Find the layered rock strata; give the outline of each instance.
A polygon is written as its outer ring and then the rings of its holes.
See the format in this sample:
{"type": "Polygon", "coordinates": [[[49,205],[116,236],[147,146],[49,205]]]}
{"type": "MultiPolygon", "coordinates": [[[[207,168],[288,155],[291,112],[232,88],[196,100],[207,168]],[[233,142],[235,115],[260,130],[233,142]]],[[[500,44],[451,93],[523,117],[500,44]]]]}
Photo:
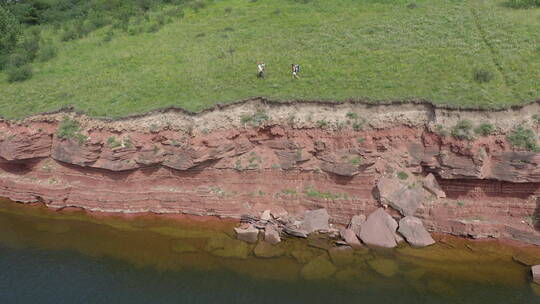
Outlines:
{"type": "MultiPolygon", "coordinates": [[[[270,104],[258,100],[195,114],[172,110],[114,121],[96,120],[71,113],[58,113],[36,116],[18,122],[0,121],[0,196],[21,202],[41,202],[52,208],[77,207],[93,211],[126,212],[184,213],[238,218],[246,214],[258,215],[265,210],[270,210],[273,216],[302,216],[307,210],[326,208],[333,226],[346,225],[354,215],[368,215],[385,204],[389,204],[389,211],[419,218],[428,231],[475,237],[503,237],[540,245],[540,227],[535,226],[540,212],[540,154],[513,147],[506,138],[518,122],[529,121],[538,108],[536,103],[525,108],[496,112],[461,111],[435,108],[426,104],[374,105],[347,103],[332,106],[328,104],[270,104]],[[461,119],[493,123],[493,134],[485,136],[476,135],[473,140],[460,140],[441,132],[440,126],[449,129],[461,119]],[[384,179],[394,182],[402,195],[388,195],[378,187],[384,179]],[[68,135],[60,136],[66,116],[79,123],[68,135]],[[407,205],[400,207],[395,200],[407,197],[407,205]]],[[[531,129],[538,128],[529,122],[531,129]]]]}

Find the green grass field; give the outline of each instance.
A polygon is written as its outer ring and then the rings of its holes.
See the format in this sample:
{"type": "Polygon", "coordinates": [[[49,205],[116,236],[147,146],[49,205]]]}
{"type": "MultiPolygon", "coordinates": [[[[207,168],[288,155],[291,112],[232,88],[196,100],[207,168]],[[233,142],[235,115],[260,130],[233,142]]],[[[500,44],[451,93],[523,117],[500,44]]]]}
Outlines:
{"type": "MultiPolygon", "coordinates": [[[[15,118],[71,105],[91,115],[117,117],[172,105],[197,111],[216,103],[224,103],[257,96],[280,100],[300,99],[321,100],[368,99],[375,102],[381,100],[427,99],[439,104],[492,108],[519,104],[540,98],[540,8],[520,9],[507,8],[501,0],[314,0],[307,3],[293,0],[224,0],[212,2],[197,12],[186,8],[184,18],[174,19],[157,32],[132,35],[115,29],[112,41],[103,42],[110,26],[97,30],[80,40],[60,42],[60,31],[43,24],[42,36],[53,40],[59,54],[49,62],[33,62],[34,77],[24,82],[8,83],[6,73],[0,73],[0,116],[15,118]],[[256,61],[264,61],[267,66],[267,79],[256,79],[256,61]],[[302,67],[301,80],[292,81],[290,73],[290,63],[299,63],[302,67]],[[489,82],[476,82],[474,73],[482,69],[493,76],[489,82]]],[[[161,10],[171,9],[165,5],[161,10]]]]}

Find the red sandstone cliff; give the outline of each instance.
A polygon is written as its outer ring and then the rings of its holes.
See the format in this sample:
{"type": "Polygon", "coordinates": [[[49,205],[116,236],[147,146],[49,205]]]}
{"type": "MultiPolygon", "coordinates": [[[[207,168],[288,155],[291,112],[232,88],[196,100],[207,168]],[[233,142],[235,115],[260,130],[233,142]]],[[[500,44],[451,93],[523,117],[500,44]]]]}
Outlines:
{"type": "Polygon", "coordinates": [[[5,121],[0,124],[0,196],[23,202],[41,202],[53,208],[73,206],[95,211],[181,213],[238,217],[242,214],[257,214],[266,208],[297,215],[307,209],[326,208],[335,224],[346,224],[353,215],[370,212],[380,206],[374,188],[381,176],[396,177],[400,175],[412,187],[421,187],[423,176],[434,172],[447,197],[426,196],[416,214],[431,231],[476,237],[506,237],[540,245],[540,229],[533,227],[535,218],[540,212],[540,154],[515,149],[506,141],[504,120],[494,136],[478,136],[471,142],[433,133],[433,117],[424,114],[424,109],[406,108],[403,113],[350,108],[310,110],[313,117],[291,119],[294,109],[283,110],[284,105],[276,108],[269,108],[260,121],[253,122],[257,113],[251,108],[244,111],[254,117],[242,118],[242,112],[234,107],[227,115],[214,111],[204,118],[198,117],[179,118],[178,129],[164,121],[150,127],[145,117],[122,123],[92,121],[82,115],[75,118],[83,123],[77,137],[63,139],[56,136],[61,114],[29,119],[21,123],[5,121]],[[320,123],[317,115],[337,119],[320,123]],[[345,113],[363,114],[362,126],[358,128],[359,117],[345,113]],[[195,127],[185,127],[185,120],[195,127]],[[242,119],[247,126],[240,126],[242,119]]]}

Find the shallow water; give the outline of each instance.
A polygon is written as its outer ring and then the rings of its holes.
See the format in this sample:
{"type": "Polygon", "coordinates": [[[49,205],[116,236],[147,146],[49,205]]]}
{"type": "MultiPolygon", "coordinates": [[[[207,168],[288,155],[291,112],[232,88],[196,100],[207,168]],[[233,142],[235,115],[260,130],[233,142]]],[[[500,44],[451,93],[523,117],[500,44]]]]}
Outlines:
{"type": "Polygon", "coordinates": [[[496,242],[474,242],[446,237],[436,245],[425,249],[414,249],[404,246],[394,250],[364,250],[339,258],[330,259],[326,251],[309,247],[304,240],[291,239],[278,245],[284,254],[278,258],[263,259],[253,256],[252,246],[239,245],[231,238],[233,222],[203,222],[191,219],[175,220],[147,215],[128,219],[116,217],[97,217],[80,212],[54,212],[42,207],[28,206],[1,201],[0,209],[0,303],[238,303],[491,303],[540,303],[540,297],[530,281],[529,268],[511,260],[516,254],[533,259],[540,258],[539,249],[532,247],[512,247],[496,242]],[[332,271],[325,274],[324,263],[331,263],[332,271]],[[313,275],[322,279],[308,280],[313,275]],[[224,247],[219,244],[231,244],[224,247]]]}

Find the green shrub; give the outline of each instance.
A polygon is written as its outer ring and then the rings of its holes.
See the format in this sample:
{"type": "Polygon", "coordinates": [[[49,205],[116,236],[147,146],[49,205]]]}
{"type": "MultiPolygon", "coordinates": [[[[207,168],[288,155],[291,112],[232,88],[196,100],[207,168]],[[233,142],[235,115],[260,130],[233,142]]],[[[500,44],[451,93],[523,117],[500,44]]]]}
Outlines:
{"type": "Polygon", "coordinates": [[[352,119],[356,119],[358,118],[358,114],[353,112],[348,112],[346,115],[347,118],[352,119]]]}
{"type": "Polygon", "coordinates": [[[532,115],[532,118],[535,123],[539,125],[540,125],[540,116],[539,114],[536,114],[532,115]]]}
{"type": "Polygon", "coordinates": [[[8,82],[12,83],[15,82],[21,82],[31,78],[33,74],[32,68],[30,64],[28,64],[18,67],[12,66],[14,67],[8,67],[7,72],[7,78],[8,82]]]}
{"type": "Polygon", "coordinates": [[[524,9],[536,7],[540,7],[540,0],[510,0],[505,3],[508,7],[519,9],[524,9]]]}
{"type": "Polygon", "coordinates": [[[19,49],[20,51],[25,53],[32,62],[36,57],[39,50],[39,43],[41,39],[41,34],[38,30],[34,30],[30,32],[30,33],[19,45],[19,49]]]}
{"type": "Polygon", "coordinates": [[[530,151],[540,152],[540,150],[537,144],[537,135],[533,130],[525,128],[523,125],[518,125],[507,135],[507,139],[513,146],[525,148],[530,151]]]}
{"type": "Polygon", "coordinates": [[[146,28],[146,32],[149,33],[154,33],[159,31],[161,27],[159,24],[155,23],[153,23],[149,24],[146,28]]]}
{"type": "Polygon", "coordinates": [[[19,22],[12,13],[0,5],[0,54],[7,54],[15,48],[21,32],[21,28],[19,22]]]}
{"type": "Polygon", "coordinates": [[[257,127],[261,125],[265,122],[269,120],[269,116],[267,114],[264,110],[257,110],[254,114],[250,115],[242,115],[241,118],[241,123],[245,125],[249,123],[251,125],[255,127],[257,127]]]}
{"type": "Polygon", "coordinates": [[[58,138],[65,139],[76,139],[81,146],[86,140],[86,137],[80,133],[81,128],[79,122],[75,120],[68,117],[65,117],[62,121],[59,126],[56,134],[58,138]]]}
{"type": "Polygon", "coordinates": [[[487,123],[483,123],[474,129],[475,133],[483,136],[487,136],[491,135],[494,131],[494,126],[491,124],[487,123]]]}
{"type": "Polygon", "coordinates": [[[468,140],[472,140],[475,138],[474,137],[471,133],[473,126],[471,121],[467,120],[460,120],[451,130],[451,135],[456,138],[459,139],[464,140],[462,139],[468,140]]]}
{"type": "Polygon", "coordinates": [[[57,53],[57,50],[55,46],[50,42],[45,45],[41,47],[37,55],[37,59],[42,62],[44,62],[50,60],[55,57],[56,57],[57,53]]]}
{"type": "Polygon", "coordinates": [[[408,174],[405,172],[403,171],[399,171],[397,175],[399,179],[404,180],[406,180],[408,178],[408,174]]]}
{"type": "Polygon", "coordinates": [[[21,67],[30,63],[31,59],[28,55],[28,54],[21,50],[22,51],[15,52],[10,55],[7,60],[6,67],[11,68],[21,67]]]}
{"type": "Polygon", "coordinates": [[[351,164],[355,166],[357,166],[361,164],[363,160],[363,158],[359,156],[357,157],[356,157],[352,159],[351,160],[351,164]]]}
{"type": "Polygon", "coordinates": [[[117,141],[115,137],[113,136],[112,136],[107,139],[107,143],[109,147],[109,148],[113,149],[121,146],[122,144],[121,142],[117,141]]]}
{"type": "Polygon", "coordinates": [[[414,9],[418,7],[418,6],[417,4],[413,2],[414,3],[409,3],[407,6],[408,9],[414,9]]]}
{"type": "Polygon", "coordinates": [[[60,36],[60,40],[64,42],[65,42],[78,39],[79,38],[79,34],[78,33],[75,29],[71,28],[64,31],[60,36]]]}
{"type": "Polygon", "coordinates": [[[110,30],[106,32],[102,40],[104,42],[110,42],[112,39],[114,35],[114,32],[111,30],[110,30]]]}
{"type": "Polygon", "coordinates": [[[484,70],[476,70],[474,73],[474,80],[480,83],[486,83],[492,80],[493,76],[493,75],[490,71],[484,70]]]}
{"type": "Polygon", "coordinates": [[[438,125],[435,125],[435,133],[439,135],[440,136],[444,137],[449,135],[447,130],[443,129],[445,128],[440,124],[436,124],[438,125]]]}

